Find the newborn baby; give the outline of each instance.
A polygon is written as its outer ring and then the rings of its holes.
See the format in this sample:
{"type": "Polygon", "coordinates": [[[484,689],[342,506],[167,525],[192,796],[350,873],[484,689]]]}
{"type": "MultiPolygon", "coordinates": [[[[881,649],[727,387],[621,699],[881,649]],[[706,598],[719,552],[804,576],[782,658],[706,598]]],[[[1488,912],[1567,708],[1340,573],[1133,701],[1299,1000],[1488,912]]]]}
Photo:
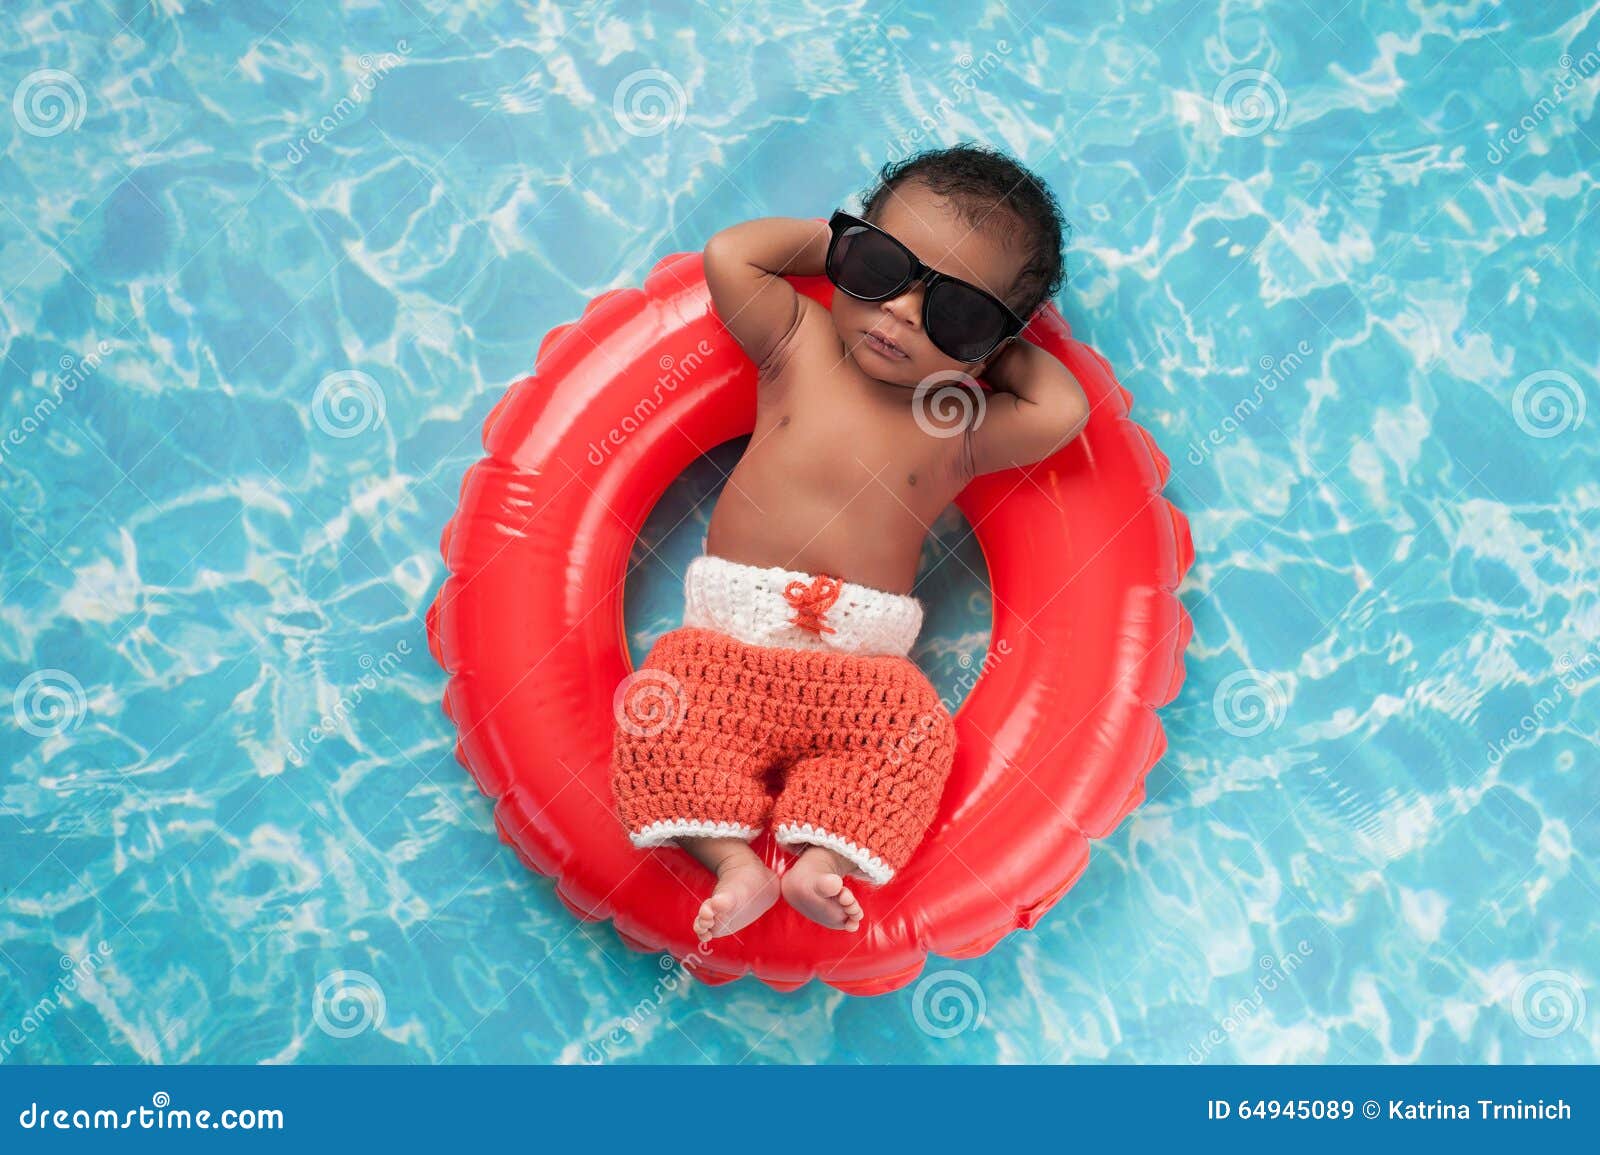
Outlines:
{"type": "Polygon", "coordinates": [[[677,844],[715,874],[716,886],[693,922],[700,941],[739,931],[782,899],[824,927],[855,932],[864,916],[847,878],[883,885],[907,862],[935,815],[955,749],[953,723],[934,688],[908,657],[923,617],[912,591],[922,545],[932,523],[975,475],[1038,462],[1073,438],[1089,416],[1083,392],[1062,363],[1018,336],[1027,319],[1062,283],[1063,224],[1054,197],[1036,178],[1001,153],[961,145],[916,156],[884,169],[858,217],[836,212],[829,223],[774,217],[740,224],[713,235],[704,252],[705,274],[718,315],[758,368],[756,429],[714,510],[702,555],[687,568],[685,624],[660,638],[643,665],[673,685],[677,720],[662,731],[618,724],[612,770],[619,815],[635,847],[677,844]],[[779,878],[748,845],[769,824],[778,844],[798,854],[779,878]],[[783,276],[827,274],[836,289],[829,309],[797,293],[783,276]]]}

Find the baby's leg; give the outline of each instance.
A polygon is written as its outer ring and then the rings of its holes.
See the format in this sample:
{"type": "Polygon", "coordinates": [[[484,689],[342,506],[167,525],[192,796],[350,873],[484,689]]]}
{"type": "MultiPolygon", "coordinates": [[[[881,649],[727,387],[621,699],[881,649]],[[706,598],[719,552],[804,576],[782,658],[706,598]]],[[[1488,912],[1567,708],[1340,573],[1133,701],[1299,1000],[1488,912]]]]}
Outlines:
{"type": "Polygon", "coordinates": [[[680,845],[717,876],[714,893],[699,907],[692,926],[701,940],[738,931],[772,906],[779,894],[776,877],[747,845],[764,826],[771,807],[765,772],[771,761],[758,701],[732,698],[727,688],[741,672],[742,645],[701,630],[679,629],[660,638],[638,672],[625,681],[615,695],[617,719],[612,761],[612,783],[621,822],[635,848],[680,845]]]}
{"type": "Polygon", "coordinates": [[[771,803],[755,752],[717,767],[705,764],[706,747],[686,749],[670,741],[652,743],[623,734],[617,738],[613,783],[621,819],[631,842],[641,849],[677,844],[716,875],[715,891],[698,909],[692,927],[701,941],[739,931],[771,907],[779,896],[777,877],[748,846],[763,826],[771,803]]]}
{"type": "Polygon", "coordinates": [[[929,685],[926,692],[909,693],[878,708],[875,741],[864,749],[859,743],[859,729],[850,727],[836,736],[822,735],[820,744],[834,748],[793,763],[771,816],[778,844],[802,852],[782,879],[782,895],[795,908],[820,925],[853,932],[862,922],[861,906],[845,880],[854,876],[877,886],[888,882],[909,860],[933,820],[954,756],[954,726],[929,685]]]}
{"type": "Polygon", "coordinates": [[[738,932],[776,904],[780,891],[778,878],[742,839],[730,837],[688,837],[677,840],[680,846],[717,876],[714,892],[699,908],[692,927],[700,941],[738,932]]]}

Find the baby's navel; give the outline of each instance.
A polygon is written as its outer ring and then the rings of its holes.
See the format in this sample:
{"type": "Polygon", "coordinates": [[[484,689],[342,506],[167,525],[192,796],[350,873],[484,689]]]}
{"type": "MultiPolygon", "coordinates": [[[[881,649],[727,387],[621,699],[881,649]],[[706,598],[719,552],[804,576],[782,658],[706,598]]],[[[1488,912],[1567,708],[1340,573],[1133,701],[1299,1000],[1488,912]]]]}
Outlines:
{"type": "Polygon", "coordinates": [[[791,419],[789,415],[785,415],[780,418],[778,425],[779,428],[785,427],[789,424],[791,419]]]}
{"type": "Polygon", "coordinates": [[[917,483],[917,477],[915,472],[908,474],[907,482],[910,486],[915,487],[917,483]]]}

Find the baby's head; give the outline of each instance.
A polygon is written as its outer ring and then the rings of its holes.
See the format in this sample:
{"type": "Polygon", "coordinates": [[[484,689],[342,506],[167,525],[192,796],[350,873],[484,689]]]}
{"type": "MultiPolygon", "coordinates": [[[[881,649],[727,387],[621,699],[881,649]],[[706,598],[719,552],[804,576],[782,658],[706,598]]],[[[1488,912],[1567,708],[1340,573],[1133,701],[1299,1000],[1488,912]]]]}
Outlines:
{"type": "MultiPolygon", "coordinates": [[[[864,199],[863,218],[896,240],[930,268],[986,291],[1023,322],[1058,290],[1064,278],[1062,253],[1065,225],[1055,197],[1039,180],[1005,154],[971,144],[918,154],[885,167],[864,199]]],[[[836,291],[831,309],[837,332],[852,357],[867,375],[887,383],[912,386],[941,371],[978,375],[1004,344],[975,360],[958,359],[950,350],[953,337],[978,337],[980,344],[954,352],[969,353],[981,346],[989,314],[959,293],[936,294],[931,320],[945,350],[929,338],[924,321],[925,285],[919,283],[889,300],[870,301],[836,291]]],[[[897,253],[873,254],[892,266],[897,253]]]]}

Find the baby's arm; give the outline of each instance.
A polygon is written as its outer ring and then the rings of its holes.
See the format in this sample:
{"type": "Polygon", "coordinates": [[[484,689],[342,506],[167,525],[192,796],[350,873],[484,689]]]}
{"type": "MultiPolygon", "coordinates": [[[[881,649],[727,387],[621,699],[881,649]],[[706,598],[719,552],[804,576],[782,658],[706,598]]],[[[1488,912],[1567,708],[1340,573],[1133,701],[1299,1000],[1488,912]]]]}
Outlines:
{"type": "Polygon", "coordinates": [[[987,398],[980,422],[967,434],[972,474],[976,475],[1031,464],[1051,455],[1080,433],[1089,418],[1089,407],[1084,392],[1071,372],[1052,355],[1020,337],[1008,345],[982,375],[994,390],[987,398]]]}
{"type": "Polygon", "coordinates": [[[800,297],[782,275],[820,275],[824,269],[830,233],[823,222],[783,218],[763,218],[735,225],[712,236],[704,250],[705,274],[716,311],[727,328],[759,368],[765,371],[798,326],[801,313],[800,297]]]}

